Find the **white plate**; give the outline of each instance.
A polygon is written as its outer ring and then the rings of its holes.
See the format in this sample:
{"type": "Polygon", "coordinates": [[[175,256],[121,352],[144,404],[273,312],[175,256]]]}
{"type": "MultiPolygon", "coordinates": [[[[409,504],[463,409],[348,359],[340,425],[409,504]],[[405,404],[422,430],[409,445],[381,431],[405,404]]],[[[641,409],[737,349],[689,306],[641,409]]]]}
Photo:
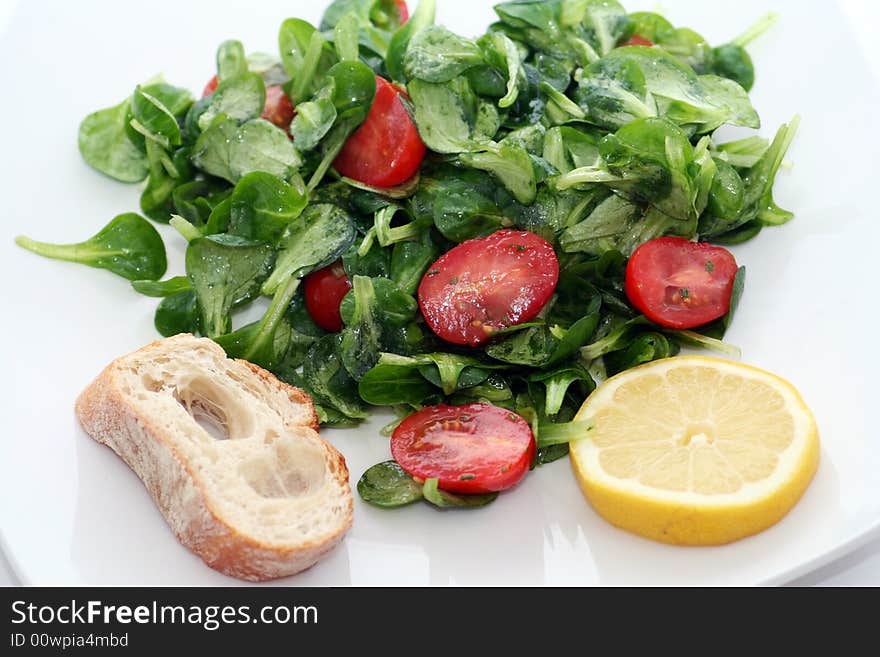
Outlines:
{"type": "MultiPolygon", "coordinates": [[[[743,360],[780,374],[797,385],[817,416],[823,442],[819,473],[801,501],[782,522],[762,534],[725,547],[688,549],[656,544],[612,528],[589,508],[574,482],[567,459],[540,469],[489,507],[471,512],[438,512],[422,504],[390,512],[372,508],[355,498],[355,525],[341,546],[315,568],[281,583],[316,585],[421,585],[742,584],[783,582],[851,549],[880,526],[880,446],[865,412],[880,391],[868,372],[877,372],[875,264],[878,239],[875,112],[879,106],[877,48],[868,51],[877,14],[865,14],[867,3],[812,3],[753,0],[738,2],[735,11],[697,0],[666,0],[671,21],[693,27],[717,44],[735,35],[770,8],[782,14],[781,22],[751,48],[759,77],[752,96],[768,134],[800,112],[802,128],[788,156],[795,166],[781,173],[776,185],[778,203],[797,212],[796,220],[736,249],[737,260],[748,267],[746,291],[729,339],[743,347],[743,360]]],[[[78,427],[72,409],[74,397],[108,361],[155,338],[151,320],[156,301],[133,294],[124,281],[102,271],[40,259],[12,245],[18,232],[49,241],[74,242],[91,234],[117,213],[136,209],[139,190],[102,177],[83,164],[75,147],[78,122],[90,111],[119,102],[136,84],[162,71],[170,81],[198,90],[213,72],[215,47],[225,38],[240,38],[249,50],[274,51],[278,26],[289,15],[317,21],[325,0],[247,3],[158,1],[144,3],[80,1],[0,4],[0,123],[2,127],[0,276],[5,292],[2,332],[4,370],[0,382],[4,427],[0,450],[0,519],[5,547],[23,582],[34,584],[232,584],[177,543],[139,481],[111,451],[94,443],[78,427]]],[[[357,430],[325,432],[347,457],[354,483],[365,468],[389,456],[388,441],[376,432],[383,420],[378,418],[357,430]]],[[[439,0],[439,20],[467,35],[482,31],[493,17],[487,0],[439,0]]],[[[182,244],[167,231],[173,271],[182,271],[182,244]]],[[[627,3],[630,9],[653,7],[647,0],[627,3]]]]}

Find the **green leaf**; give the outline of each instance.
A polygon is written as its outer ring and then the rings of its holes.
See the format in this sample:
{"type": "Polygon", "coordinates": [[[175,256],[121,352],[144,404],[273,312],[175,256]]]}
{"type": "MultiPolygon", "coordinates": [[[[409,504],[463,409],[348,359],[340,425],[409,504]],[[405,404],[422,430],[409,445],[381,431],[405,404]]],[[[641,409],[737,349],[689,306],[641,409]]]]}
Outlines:
{"type": "Polygon", "coordinates": [[[713,49],[711,55],[711,71],[715,74],[733,81],[742,87],[747,92],[751,90],[754,84],[755,76],[754,66],[751,57],[744,47],[733,43],[729,43],[713,49]]]}
{"type": "Polygon", "coordinates": [[[370,68],[363,63],[346,61],[334,65],[327,74],[333,82],[333,102],[337,115],[336,122],[321,144],[322,158],[315,169],[307,186],[310,191],[316,188],[339,153],[350,135],[357,129],[366,118],[372,105],[376,90],[376,77],[370,68]]]}
{"type": "Polygon", "coordinates": [[[350,215],[338,206],[326,203],[314,203],[307,206],[300,216],[288,225],[278,244],[279,250],[274,269],[270,277],[266,281],[261,292],[265,294],[275,294],[291,276],[301,278],[312,271],[336,260],[353,242],[355,234],[354,224],[350,215]]]}
{"type": "MultiPolygon", "coordinates": [[[[234,331],[213,338],[215,342],[223,348],[229,358],[244,358],[257,365],[274,372],[281,378],[278,368],[286,364],[286,358],[295,339],[303,337],[295,334],[285,314],[277,325],[272,337],[272,343],[258,353],[250,353],[249,349],[261,327],[259,322],[254,322],[241,327],[234,331]]],[[[314,343],[317,339],[307,339],[307,348],[314,343]]]]}
{"type": "Polygon", "coordinates": [[[692,69],[661,48],[638,46],[630,46],[615,49],[585,69],[579,85],[578,102],[595,124],[610,129],[618,129],[634,119],[663,116],[678,124],[688,133],[706,134],[725,123],[755,128],[761,125],[744,89],[732,81],[714,76],[697,76],[692,69]]]}
{"type": "Polygon", "coordinates": [[[191,283],[187,276],[176,276],[164,281],[146,280],[132,280],[132,286],[135,291],[146,296],[155,297],[166,297],[193,289],[191,283]]]}
{"type": "Polygon", "coordinates": [[[636,336],[625,348],[608,353],[604,357],[606,373],[611,376],[625,370],[642,364],[676,355],[679,351],[679,345],[659,332],[644,332],[636,336]]]}
{"type": "Polygon", "coordinates": [[[729,309],[722,319],[725,330],[729,328],[732,322],[741,298],[744,291],[746,272],[745,266],[740,266],[735,275],[733,284],[729,309]]]}
{"type": "Polygon", "coordinates": [[[385,60],[386,67],[392,80],[399,82],[405,82],[404,60],[410,42],[415,34],[433,24],[435,15],[436,0],[419,0],[417,8],[408,21],[395,32],[390,41],[385,60]]]}
{"type": "Polygon", "coordinates": [[[710,72],[712,57],[712,49],[702,36],[688,28],[676,28],[664,18],[656,13],[646,12],[637,12],[630,15],[635,33],[657,44],[684,64],[701,73],[710,72]]]}
{"type": "Polygon", "coordinates": [[[226,81],[248,73],[249,70],[247,58],[242,43],[236,40],[228,40],[221,43],[217,52],[217,74],[218,82],[222,83],[226,81]]]}
{"type": "Polygon", "coordinates": [[[199,136],[193,149],[192,160],[195,165],[204,171],[235,184],[246,174],[253,171],[262,171],[287,180],[296,172],[301,162],[299,153],[285,132],[264,119],[252,119],[239,126],[236,120],[229,119],[213,124],[199,136]]]}
{"type": "Polygon", "coordinates": [[[578,223],[566,229],[559,238],[562,250],[568,253],[578,252],[596,255],[619,248],[634,225],[641,218],[641,212],[638,206],[623,198],[613,194],[599,204],[588,216],[578,223]]]}
{"type": "Polygon", "coordinates": [[[684,132],[671,122],[661,118],[634,119],[614,134],[607,135],[598,145],[603,165],[576,169],[558,177],[555,182],[556,189],[564,190],[576,185],[603,184],[637,204],[648,204],[669,221],[678,220],[682,225],[669,228],[669,233],[692,237],[696,232],[696,222],[706,203],[715,166],[707,150],[708,141],[700,141],[696,152],[684,132]]]}
{"type": "Polygon", "coordinates": [[[154,326],[162,337],[170,337],[182,333],[196,334],[200,332],[200,315],[196,295],[193,289],[166,296],[159,304],[155,313],[154,326]]]}
{"type": "Polygon", "coordinates": [[[585,384],[585,393],[589,394],[595,387],[595,383],[587,370],[581,364],[573,363],[560,366],[548,371],[538,371],[529,376],[530,381],[544,384],[546,391],[544,412],[549,416],[556,415],[562,406],[566,394],[571,385],[578,381],[585,384]]]}
{"type": "Polygon", "coordinates": [[[306,389],[321,405],[335,409],[350,419],[362,419],[368,417],[369,413],[357,392],[357,384],[350,376],[340,360],[338,354],[341,338],[340,334],[330,334],[317,341],[311,349],[303,365],[303,377],[306,389]]]}
{"type": "Polygon", "coordinates": [[[437,389],[423,377],[411,359],[393,354],[383,353],[376,364],[365,374],[358,384],[359,396],[369,404],[390,406],[400,404],[419,405],[437,389]],[[402,364],[397,361],[403,359],[402,364]]]}
{"type": "Polygon", "coordinates": [[[355,276],[352,281],[352,291],[354,306],[349,322],[342,331],[339,352],[340,359],[344,366],[355,380],[361,380],[368,370],[377,362],[381,348],[382,327],[378,324],[376,315],[378,310],[372,281],[369,277],[355,276]]]}
{"type": "Polygon", "coordinates": [[[464,153],[460,155],[461,162],[467,166],[492,173],[519,202],[526,205],[531,204],[535,199],[537,192],[537,185],[531,159],[526,151],[521,147],[503,142],[490,148],[484,152],[464,153]]]}
{"type": "Polygon", "coordinates": [[[172,193],[172,204],[176,213],[195,226],[202,228],[206,226],[214,209],[231,195],[232,190],[226,182],[214,178],[202,180],[196,180],[179,184],[175,187],[172,193]]]}
{"type": "Polygon", "coordinates": [[[139,182],[145,179],[149,171],[149,167],[146,155],[129,139],[126,128],[131,99],[127,99],[118,105],[92,113],[85,118],[80,125],[78,136],[78,146],[81,154],[87,164],[104,174],[122,182],[131,183],[139,182]]]}
{"type": "Polygon", "coordinates": [[[335,89],[333,78],[328,78],[327,82],[310,101],[300,103],[296,108],[297,113],[290,126],[291,134],[297,147],[305,151],[313,149],[329,132],[337,118],[337,111],[333,101],[335,89]]]}
{"type": "Polygon", "coordinates": [[[172,146],[178,146],[181,142],[181,132],[175,115],[157,98],[148,93],[143,87],[138,86],[132,98],[131,109],[133,117],[132,126],[147,138],[155,141],[166,149],[172,146]]]}
{"type": "MultiPolygon", "coordinates": [[[[744,183],[734,167],[724,160],[716,160],[716,174],[713,179],[708,200],[707,208],[709,216],[722,220],[735,220],[741,213],[744,203],[744,183]]],[[[700,222],[702,233],[703,219],[702,216],[700,222]]]]}
{"type": "Polygon", "coordinates": [[[337,55],[340,61],[359,61],[359,44],[358,40],[359,22],[358,15],[354,12],[349,12],[342,17],[336,24],[333,29],[333,40],[337,55]]]}
{"type": "Polygon", "coordinates": [[[210,127],[217,117],[224,117],[242,123],[250,119],[254,119],[260,116],[265,105],[266,95],[265,84],[260,76],[252,73],[246,73],[235,77],[221,81],[214,93],[210,96],[211,101],[198,120],[198,124],[201,130],[205,131],[210,127]]]}
{"type": "Polygon", "coordinates": [[[630,341],[634,333],[638,332],[640,327],[651,326],[653,324],[642,315],[622,323],[605,335],[580,349],[580,356],[583,361],[590,362],[610,352],[624,348],[630,341]]]}
{"type": "Polygon", "coordinates": [[[390,264],[389,277],[396,282],[401,290],[410,295],[414,295],[427,269],[440,256],[440,250],[433,240],[429,231],[423,231],[417,241],[407,241],[396,244],[393,249],[390,264]]]}
{"type": "Polygon", "coordinates": [[[156,141],[149,139],[145,144],[148,160],[150,164],[150,175],[146,186],[141,194],[140,203],[141,211],[149,218],[161,223],[168,223],[173,211],[173,193],[177,186],[185,183],[193,177],[193,170],[189,162],[189,149],[185,147],[177,149],[171,158],[156,141]],[[170,174],[170,169],[175,175],[170,174]]]}
{"type": "Polygon", "coordinates": [[[734,167],[741,169],[751,167],[758,163],[769,147],[769,141],[765,138],[755,135],[749,137],[715,146],[713,155],[734,167]]]}
{"type": "Polygon", "coordinates": [[[411,219],[408,210],[402,206],[395,204],[389,204],[374,212],[374,231],[376,239],[383,248],[397,243],[417,239],[422,233],[425,228],[416,221],[411,221],[392,227],[392,222],[398,214],[402,214],[405,218],[411,219]]]}
{"type": "Polygon", "coordinates": [[[423,218],[432,220],[441,234],[448,239],[456,243],[491,234],[509,223],[499,207],[499,203],[496,197],[497,186],[491,178],[475,170],[444,166],[424,175],[411,205],[417,221],[423,218]]]}
{"type": "Polygon", "coordinates": [[[270,245],[246,240],[233,235],[214,235],[193,240],[189,243],[186,254],[186,271],[198,299],[201,312],[203,330],[208,337],[215,337],[228,333],[231,327],[231,310],[234,305],[239,305],[256,296],[263,281],[270,271],[273,257],[273,250],[270,245]]]}
{"type": "Polygon", "coordinates": [[[231,195],[230,216],[227,232],[238,236],[263,242],[275,243],[280,235],[288,225],[300,216],[308,201],[304,191],[295,188],[276,176],[263,172],[251,172],[241,178],[231,195]]]}
{"type": "Polygon", "coordinates": [[[415,34],[410,41],[404,60],[404,73],[407,79],[418,79],[434,83],[445,83],[457,77],[469,68],[485,63],[480,48],[472,41],[459,36],[442,26],[430,25],[415,34]]]}
{"type": "Polygon", "coordinates": [[[485,149],[498,130],[498,116],[494,105],[481,100],[476,96],[465,78],[459,77],[447,83],[436,84],[417,79],[409,82],[408,91],[414,110],[414,119],[421,137],[428,148],[439,153],[458,153],[485,149]]]}
{"type": "Polygon", "coordinates": [[[324,75],[337,60],[334,50],[311,24],[303,20],[291,18],[284,21],[279,30],[279,49],[284,69],[291,80],[286,90],[294,106],[311,96],[323,82],[324,75]]]}
{"type": "Polygon", "coordinates": [[[773,198],[773,189],[777,173],[790,146],[797,132],[800,122],[800,116],[795,116],[788,124],[781,126],[770,146],[759,162],[742,175],[745,191],[744,213],[748,216],[753,208],[757,210],[757,218],[765,225],[778,225],[788,222],[794,215],[790,212],[782,209],[777,206],[773,198]]]}
{"type": "Polygon", "coordinates": [[[505,92],[498,102],[499,107],[503,109],[511,107],[518,99],[520,79],[526,77],[523,68],[523,55],[515,42],[501,32],[491,32],[477,42],[483,48],[487,55],[495,60],[494,65],[503,64],[501,68],[506,74],[506,83],[505,92]]]}
{"type": "Polygon", "coordinates": [[[357,488],[359,494],[363,500],[375,506],[387,508],[393,508],[406,505],[417,501],[423,498],[422,487],[394,461],[390,460],[375,465],[365,471],[358,481],[357,488]]]}
{"type": "Polygon", "coordinates": [[[578,24],[583,30],[583,39],[589,43],[598,54],[604,56],[616,48],[618,43],[630,29],[630,20],[622,6],[614,0],[577,0],[569,2],[562,1],[561,22],[563,26],[578,24]]]}
{"type": "Polygon", "coordinates": [[[124,213],[114,218],[95,235],[86,241],[74,244],[61,245],[35,241],[25,236],[19,236],[14,240],[19,246],[44,257],[78,263],[108,270],[128,280],[157,280],[165,273],[167,265],[165,248],[161,237],[154,227],[144,218],[134,213],[124,213]]]}
{"type": "Polygon", "coordinates": [[[254,333],[252,341],[243,356],[248,359],[261,358],[265,360],[271,358],[275,334],[295,294],[301,279],[309,273],[336,260],[353,242],[355,231],[351,218],[346,212],[337,206],[329,204],[310,204],[298,219],[288,225],[279,242],[279,250],[274,269],[262,287],[262,293],[273,295],[272,301],[260,323],[259,330],[254,333]]]}
{"type": "MultiPolygon", "coordinates": [[[[395,329],[405,327],[414,319],[419,306],[412,295],[401,289],[394,281],[380,277],[370,278],[372,290],[372,303],[375,307],[375,319],[386,328],[395,329]]],[[[340,304],[340,313],[344,323],[348,325],[355,323],[356,307],[356,293],[353,288],[345,295],[340,304]]],[[[354,276],[354,278],[369,278],[364,276],[354,276]]]]}

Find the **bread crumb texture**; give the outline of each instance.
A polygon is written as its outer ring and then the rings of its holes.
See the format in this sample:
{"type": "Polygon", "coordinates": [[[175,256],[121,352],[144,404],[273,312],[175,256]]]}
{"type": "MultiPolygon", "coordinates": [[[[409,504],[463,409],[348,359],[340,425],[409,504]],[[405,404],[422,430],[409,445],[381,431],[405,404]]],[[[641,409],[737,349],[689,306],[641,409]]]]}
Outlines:
{"type": "Polygon", "coordinates": [[[234,577],[258,581],[286,576],[308,568],[340,541],[352,522],[352,502],[347,465],[341,454],[320,437],[312,399],[305,392],[280,382],[272,374],[248,362],[228,359],[220,346],[208,339],[183,334],[152,343],[111,363],[78,398],[75,412],[88,435],[113,449],[141,479],[179,540],[215,569],[234,577]]]}

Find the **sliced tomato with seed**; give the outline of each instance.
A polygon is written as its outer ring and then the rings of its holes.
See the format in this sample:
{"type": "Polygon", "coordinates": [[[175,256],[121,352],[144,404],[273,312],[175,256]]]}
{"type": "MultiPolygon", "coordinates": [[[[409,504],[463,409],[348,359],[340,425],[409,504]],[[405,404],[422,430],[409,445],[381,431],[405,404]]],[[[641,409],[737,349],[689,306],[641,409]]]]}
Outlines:
{"type": "Polygon", "coordinates": [[[558,261],[552,246],[536,234],[526,231],[502,230],[485,237],[463,242],[442,256],[426,271],[418,290],[419,305],[427,324],[440,338],[455,344],[477,346],[487,341],[496,331],[529,321],[538,314],[553,294],[559,275],[558,261]]]}
{"type": "MultiPolygon", "coordinates": [[[[266,87],[266,99],[261,117],[262,118],[287,131],[296,113],[293,105],[281,86],[276,85],[266,87]]],[[[218,79],[215,74],[203,89],[203,97],[213,94],[218,86],[218,79]]]]}
{"type": "Polygon", "coordinates": [[[306,307],[310,315],[317,325],[327,331],[337,333],[343,329],[343,323],[340,312],[340,304],[352,286],[351,282],[346,274],[341,261],[334,264],[318,270],[305,277],[304,282],[304,294],[306,307]]]}
{"type": "Polygon", "coordinates": [[[421,479],[438,478],[438,488],[454,493],[477,494],[499,491],[512,487],[524,477],[529,468],[536,450],[536,443],[529,424],[520,416],[506,409],[485,403],[477,403],[461,406],[441,405],[426,407],[403,420],[394,431],[391,438],[391,451],[396,462],[410,475],[421,479]]]}
{"type": "Polygon", "coordinates": [[[409,180],[417,173],[426,153],[426,147],[400,98],[401,92],[396,86],[381,77],[377,77],[376,93],[368,115],[364,122],[345,143],[332,165],[341,175],[371,186],[385,188],[397,186],[409,180]]]}
{"type": "Polygon", "coordinates": [[[625,290],[630,302],[650,320],[668,328],[685,329],[700,326],[725,315],[729,310],[737,264],[733,255],[723,247],[695,242],[679,237],[662,237],[644,243],[632,255],[627,264],[625,279],[625,290]]]}

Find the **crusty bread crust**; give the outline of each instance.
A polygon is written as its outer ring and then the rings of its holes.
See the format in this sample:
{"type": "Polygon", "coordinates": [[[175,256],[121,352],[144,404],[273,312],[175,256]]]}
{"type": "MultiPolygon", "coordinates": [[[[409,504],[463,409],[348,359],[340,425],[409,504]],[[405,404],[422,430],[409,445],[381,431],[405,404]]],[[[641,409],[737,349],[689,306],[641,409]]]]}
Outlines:
{"type": "Polygon", "coordinates": [[[238,359],[234,359],[239,363],[247,367],[256,375],[270,385],[285,391],[291,402],[297,405],[302,405],[307,407],[311,416],[311,422],[305,425],[317,432],[319,431],[319,419],[315,410],[313,399],[302,389],[286,384],[275,377],[275,375],[261,367],[249,361],[238,359]]]}
{"type": "MultiPolygon", "coordinates": [[[[166,341],[156,341],[130,355],[114,360],[76,399],[76,414],[85,431],[98,442],[107,445],[122,458],[142,481],[179,541],[199,556],[211,567],[227,575],[251,581],[261,581],[288,576],[308,568],[338,544],[351,525],[353,509],[348,472],[344,457],[331,445],[317,437],[324,449],[327,468],[343,491],[342,520],[334,531],[320,539],[286,546],[272,545],[244,533],[231,524],[212,504],[188,462],[151,418],[140,415],[123,393],[119,382],[120,370],[133,357],[142,356],[159,347],[166,341]]],[[[283,391],[292,403],[308,407],[310,420],[306,426],[316,431],[319,425],[312,400],[304,391],[281,382],[269,372],[249,362],[237,360],[269,385],[283,391]]]]}

